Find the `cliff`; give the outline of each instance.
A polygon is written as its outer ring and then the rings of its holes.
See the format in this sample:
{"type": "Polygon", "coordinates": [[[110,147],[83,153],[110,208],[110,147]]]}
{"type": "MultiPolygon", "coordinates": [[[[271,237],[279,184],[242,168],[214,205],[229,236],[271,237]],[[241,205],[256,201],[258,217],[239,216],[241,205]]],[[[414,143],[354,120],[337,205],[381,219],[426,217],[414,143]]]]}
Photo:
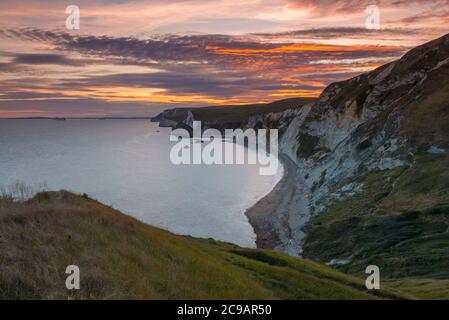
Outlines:
{"type": "Polygon", "coordinates": [[[389,277],[420,276],[439,278],[449,278],[449,164],[449,35],[411,50],[399,60],[373,71],[343,82],[332,84],[325,90],[316,103],[292,121],[283,138],[283,151],[297,163],[299,174],[309,192],[309,207],[313,218],[306,227],[307,235],[303,244],[304,256],[333,265],[343,270],[358,273],[368,264],[376,264],[383,268],[383,273],[389,277]]]}

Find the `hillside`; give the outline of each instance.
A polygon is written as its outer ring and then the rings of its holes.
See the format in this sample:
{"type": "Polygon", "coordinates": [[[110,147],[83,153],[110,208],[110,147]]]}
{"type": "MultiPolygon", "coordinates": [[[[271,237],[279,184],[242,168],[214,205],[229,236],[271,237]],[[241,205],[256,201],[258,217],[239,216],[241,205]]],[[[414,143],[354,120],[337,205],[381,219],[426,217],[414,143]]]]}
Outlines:
{"type": "Polygon", "coordinates": [[[197,108],[181,108],[165,110],[160,114],[152,119],[154,122],[159,122],[161,126],[176,127],[183,125],[192,126],[192,120],[203,121],[203,126],[207,128],[211,127],[219,129],[231,129],[244,127],[250,122],[256,119],[262,119],[273,114],[280,114],[284,112],[301,108],[303,105],[312,103],[316,100],[312,98],[290,98],[266,104],[259,104],[228,106],[217,106],[197,108]]]}
{"type": "Polygon", "coordinates": [[[163,230],[146,225],[113,209],[88,198],[62,191],[39,194],[25,203],[19,203],[4,199],[0,199],[0,299],[153,299],[355,299],[406,298],[408,297],[385,287],[380,292],[368,292],[364,287],[364,281],[310,261],[297,259],[275,251],[243,249],[231,244],[216,241],[175,235],[163,230]],[[65,267],[72,264],[79,265],[81,272],[81,290],[68,292],[65,288],[65,267]]]}

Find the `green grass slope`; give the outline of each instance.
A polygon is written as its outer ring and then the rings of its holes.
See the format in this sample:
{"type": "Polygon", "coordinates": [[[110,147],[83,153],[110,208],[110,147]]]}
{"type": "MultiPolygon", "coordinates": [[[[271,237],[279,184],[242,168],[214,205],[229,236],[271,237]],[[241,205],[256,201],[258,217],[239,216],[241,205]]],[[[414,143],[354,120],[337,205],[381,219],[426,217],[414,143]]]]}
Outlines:
{"type": "MultiPolygon", "coordinates": [[[[449,177],[448,173],[449,159],[447,154],[425,154],[418,155],[412,167],[404,166],[396,169],[374,172],[364,176],[357,177],[353,181],[364,184],[363,192],[342,201],[337,202],[324,212],[314,217],[309,224],[309,233],[305,247],[306,257],[319,261],[326,262],[338,256],[344,258],[348,263],[337,266],[339,270],[355,274],[361,274],[366,265],[373,264],[380,266],[383,277],[390,279],[400,279],[397,283],[413,295],[425,298],[429,297],[449,299],[449,177]]],[[[343,180],[342,185],[348,182],[343,180]]]]}
{"type": "Polygon", "coordinates": [[[88,198],[62,192],[41,193],[25,203],[19,203],[4,199],[0,201],[0,299],[213,299],[356,299],[409,298],[393,289],[383,286],[382,290],[375,292],[366,290],[362,279],[340,273],[327,267],[310,261],[298,259],[272,251],[240,248],[234,245],[209,239],[200,239],[177,235],[142,223],[113,209],[88,198]],[[79,265],[81,272],[81,290],[69,292],[65,287],[66,265],[79,265]]]}
{"type": "Polygon", "coordinates": [[[276,113],[285,111],[289,109],[294,109],[303,106],[303,105],[312,103],[317,99],[311,98],[291,98],[287,99],[281,100],[266,104],[261,104],[229,106],[209,107],[191,109],[196,118],[208,122],[217,122],[222,123],[237,122],[241,121],[245,122],[250,116],[263,115],[270,113],[276,113]]]}
{"type": "Polygon", "coordinates": [[[221,125],[229,126],[229,128],[242,126],[247,122],[249,117],[254,116],[267,115],[265,114],[283,112],[287,110],[301,107],[307,104],[313,103],[316,99],[312,98],[291,98],[264,104],[235,105],[221,106],[215,106],[192,108],[187,108],[177,109],[176,113],[166,117],[166,118],[177,122],[181,122],[187,118],[188,111],[192,112],[196,120],[206,123],[220,126],[221,125]]]}

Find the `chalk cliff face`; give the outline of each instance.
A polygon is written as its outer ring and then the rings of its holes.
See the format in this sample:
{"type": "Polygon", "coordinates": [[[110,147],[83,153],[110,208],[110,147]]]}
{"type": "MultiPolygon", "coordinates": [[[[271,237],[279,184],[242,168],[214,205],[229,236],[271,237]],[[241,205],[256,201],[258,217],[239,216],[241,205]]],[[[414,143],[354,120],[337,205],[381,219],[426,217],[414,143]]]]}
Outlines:
{"type": "MultiPolygon", "coordinates": [[[[390,169],[413,164],[415,153],[424,149],[445,150],[448,141],[432,134],[427,139],[417,139],[421,134],[414,122],[419,120],[414,113],[426,111],[423,106],[447,90],[449,63],[449,35],[411,51],[398,61],[386,65],[374,71],[343,82],[332,84],[323,93],[314,105],[305,107],[291,123],[282,141],[283,151],[296,162],[305,179],[305,183],[311,190],[311,206],[313,213],[319,213],[332,203],[332,198],[340,199],[340,195],[356,193],[363,186],[352,183],[343,186],[337,191],[334,187],[343,180],[372,171],[390,169]]],[[[434,130],[445,130],[447,123],[436,114],[429,117],[427,125],[431,127],[438,123],[434,130]]],[[[447,107],[448,103],[443,98],[441,102],[447,107]]]]}

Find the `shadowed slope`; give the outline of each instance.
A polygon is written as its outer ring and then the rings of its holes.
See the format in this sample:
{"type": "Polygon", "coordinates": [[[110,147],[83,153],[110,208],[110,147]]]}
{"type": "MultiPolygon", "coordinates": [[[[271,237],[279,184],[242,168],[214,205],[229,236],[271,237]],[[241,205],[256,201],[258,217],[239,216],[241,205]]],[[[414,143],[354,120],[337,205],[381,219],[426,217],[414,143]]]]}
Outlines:
{"type": "Polygon", "coordinates": [[[97,298],[116,299],[126,298],[137,299],[354,299],[399,298],[404,296],[389,289],[374,293],[366,291],[363,280],[339,273],[331,269],[309,261],[300,260],[274,251],[243,249],[234,245],[215,241],[175,235],[163,230],[146,225],[98,202],[63,191],[38,194],[35,198],[25,203],[15,203],[5,200],[0,201],[0,298],[39,299],[93,299],[97,298]],[[81,290],[69,292],[65,287],[65,266],[75,264],[81,269],[81,290]]]}

